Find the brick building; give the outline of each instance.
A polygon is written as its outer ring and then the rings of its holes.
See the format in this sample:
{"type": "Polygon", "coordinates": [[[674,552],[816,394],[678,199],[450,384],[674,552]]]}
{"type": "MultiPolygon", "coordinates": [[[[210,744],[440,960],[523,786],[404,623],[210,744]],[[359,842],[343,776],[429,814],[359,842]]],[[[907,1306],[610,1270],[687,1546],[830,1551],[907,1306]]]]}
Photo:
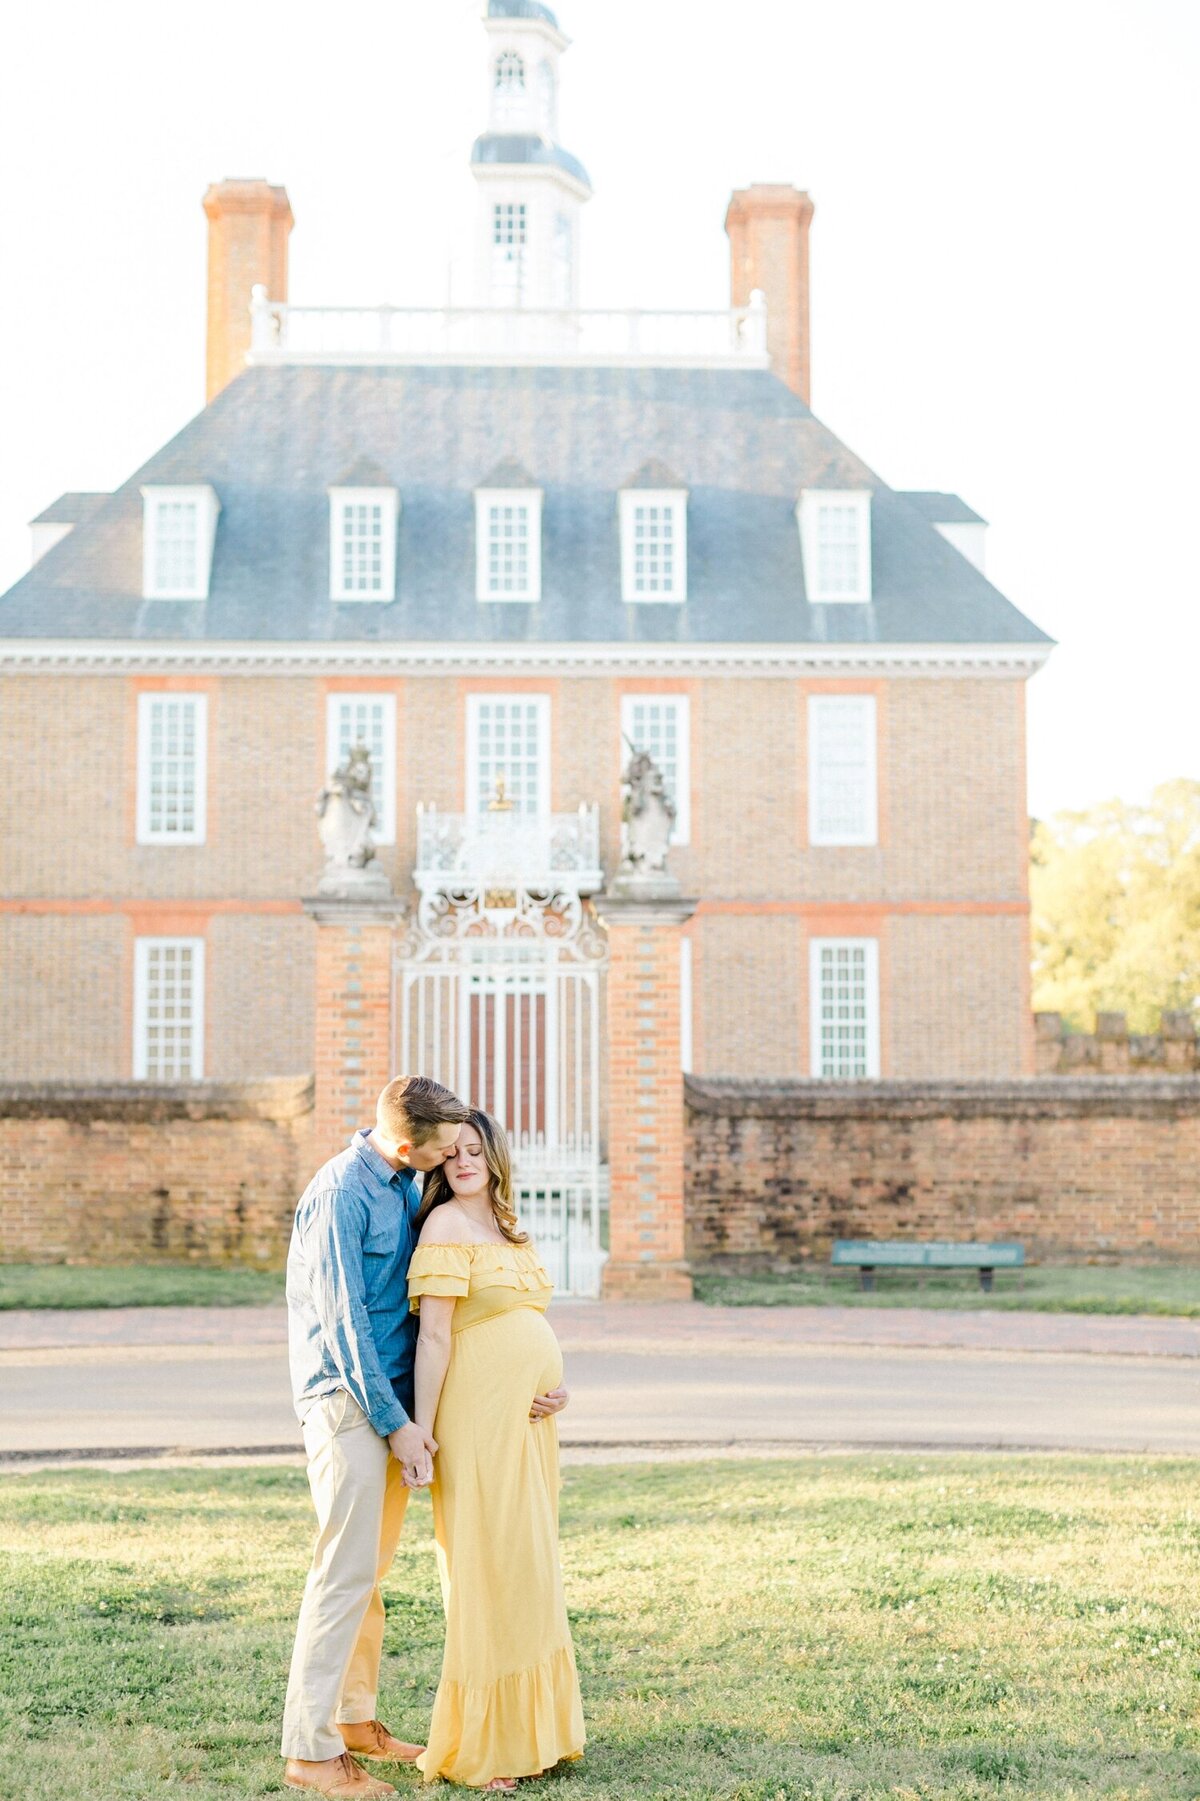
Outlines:
{"type": "Polygon", "coordinates": [[[1031,1073],[1023,688],[1050,646],[983,573],[983,522],[954,495],[894,492],[810,412],[807,194],[756,184],[730,200],[731,310],[711,315],[579,312],[578,248],[587,172],[557,141],[557,76],[566,38],[537,0],[491,0],[485,22],[490,119],[471,156],[479,193],[476,305],[455,311],[321,310],[287,302],[288,196],[262,181],[226,181],[209,190],[208,405],[113,495],[65,495],[35,521],[35,564],[0,601],[0,756],[23,776],[0,797],[0,1077],[243,1081],[321,1069],[329,1030],[343,1034],[333,1128],[354,1117],[379,1065],[429,1067],[504,1114],[523,1145],[522,1177],[576,1244],[580,1288],[594,1283],[611,1138],[606,1104],[627,1007],[662,978],[661,947],[621,971],[622,1019],[605,1018],[615,924],[590,901],[619,860],[622,742],[644,745],[661,762],[678,811],[673,867],[691,903],[673,921],[668,1059],[706,1076],[1009,1077],[1031,1073]],[[406,907],[321,949],[329,913],[305,904],[320,871],[311,797],[354,740],[371,747],[382,862],[406,907]]]}

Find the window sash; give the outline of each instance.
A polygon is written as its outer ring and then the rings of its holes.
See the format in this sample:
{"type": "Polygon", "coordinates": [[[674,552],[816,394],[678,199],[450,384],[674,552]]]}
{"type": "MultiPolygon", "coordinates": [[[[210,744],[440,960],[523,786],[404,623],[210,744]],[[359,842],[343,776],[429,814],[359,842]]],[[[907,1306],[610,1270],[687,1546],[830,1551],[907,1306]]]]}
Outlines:
{"type": "Polygon", "coordinates": [[[637,595],[672,595],[677,585],[676,508],[672,503],[637,505],[633,506],[633,589],[637,595]]]}
{"type": "Polygon", "coordinates": [[[203,1077],[205,945],[202,938],[139,937],[135,942],[134,991],[134,1079],[164,1082],[197,1080],[203,1077]]]}
{"type": "Polygon", "coordinates": [[[530,583],[530,509],[527,505],[494,503],[486,507],[486,586],[489,594],[500,597],[521,596],[528,592],[530,583]]]}
{"type": "Polygon", "coordinates": [[[627,603],[683,602],[687,596],[687,496],[680,491],[623,490],[619,499],[623,600],[627,603]]]}
{"type": "Polygon", "coordinates": [[[352,747],[364,742],[371,754],[372,796],[379,823],[375,831],[376,843],[389,846],[396,842],[396,701],[394,695],[383,693],[337,693],[327,695],[326,761],[328,773],[337,768],[352,747]]]}
{"type": "Polygon", "coordinates": [[[870,938],[816,938],[810,941],[810,1064],[812,1077],[828,1080],[854,1080],[877,1079],[880,1075],[878,961],[878,941],[870,938]]]}
{"type": "Polygon", "coordinates": [[[806,490],[801,494],[797,515],[801,529],[806,594],[810,603],[868,602],[871,598],[870,493],[865,490],[806,490]]]}
{"type": "Polygon", "coordinates": [[[156,593],[193,592],[199,586],[200,531],[199,503],[194,500],[158,500],[153,504],[154,522],[153,587],[156,593]]]}
{"type": "Polygon", "coordinates": [[[808,835],[811,846],[872,846],[878,842],[876,697],[872,695],[810,695],[808,701],[808,835]]]}
{"type": "Polygon", "coordinates": [[[207,695],[181,693],[145,693],[138,696],[137,835],[138,843],[164,845],[203,844],[206,836],[207,695]]]}
{"type": "Polygon", "coordinates": [[[499,775],[504,775],[506,797],[513,802],[513,812],[528,816],[549,814],[550,806],[549,730],[549,697],[532,694],[503,696],[472,696],[468,697],[467,806],[469,817],[487,817],[499,775]]]}
{"type": "MultiPolygon", "coordinates": [[[[685,846],[690,842],[690,711],[689,696],[638,694],[622,696],[621,727],[623,737],[637,748],[647,751],[662,771],[666,788],[676,807],[676,817],[672,840],[673,845],[685,846]]],[[[628,753],[627,745],[622,744],[622,764],[628,753]]]]}
{"type": "Polygon", "coordinates": [[[853,504],[824,503],[817,508],[817,538],[818,586],[822,594],[832,597],[852,597],[861,590],[861,511],[853,504]]]}
{"type": "Polygon", "coordinates": [[[478,601],[513,602],[535,602],[541,599],[541,562],[542,490],[524,487],[511,490],[476,489],[476,597],[478,601]]]}
{"type": "Polygon", "coordinates": [[[331,493],[330,528],[330,594],[333,601],[390,602],[395,599],[396,530],[397,496],[393,489],[365,489],[359,490],[345,489],[331,493]]]}
{"type": "Polygon", "coordinates": [[[379,594],[383,587],[383,508],[379,503],[357,502],[343,506],[341,518],[341,591],[348,594],[357,592],[379,594]]]}

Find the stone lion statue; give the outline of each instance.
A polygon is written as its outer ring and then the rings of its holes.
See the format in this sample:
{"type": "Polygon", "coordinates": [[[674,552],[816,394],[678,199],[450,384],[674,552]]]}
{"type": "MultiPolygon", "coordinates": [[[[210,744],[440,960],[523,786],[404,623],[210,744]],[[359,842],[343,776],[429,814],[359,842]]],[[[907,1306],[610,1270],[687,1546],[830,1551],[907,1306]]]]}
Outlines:
{"type": "Polygon", "coordinates": [[[666,873],[666,857],[676,817],[676,807],[666,791],[663,774],[647,751],[636,748],[628,739],[630,758],[622,778],[623,789],[622,820],[625,830],[625,848],[621,866],[622,874],[657,875],[666,873]]]}

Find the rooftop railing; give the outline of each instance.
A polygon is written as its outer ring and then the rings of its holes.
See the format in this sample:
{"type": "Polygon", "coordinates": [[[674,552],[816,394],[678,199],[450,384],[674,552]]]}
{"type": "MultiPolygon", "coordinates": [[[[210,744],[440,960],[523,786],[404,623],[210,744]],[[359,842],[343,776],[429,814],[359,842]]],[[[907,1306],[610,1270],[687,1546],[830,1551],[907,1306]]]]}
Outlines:
{"type": "Polygon", "coordinates": [[[251,308],[250,364],[469,364],[572,363],[597,366],[768,367],[764,296],[757,290],[748,306],[720,311],[660,311],[626,310],[570,311],[512,308],[306,307],[271,301],[262,285],[254,287],[251,308]]]}
{"type": "Polygon", "coordinates": [[[603,883],[600,856],[598,807],[584,805],[572,813],[528,814],[504,809],[473,814],[441,812],[434,806],[420,805],[417,811],[416,885],[423,890],[447,890],[463,885],[484,885],[533,891],[548,889],[586,894],[597,892],[603,883]]]}

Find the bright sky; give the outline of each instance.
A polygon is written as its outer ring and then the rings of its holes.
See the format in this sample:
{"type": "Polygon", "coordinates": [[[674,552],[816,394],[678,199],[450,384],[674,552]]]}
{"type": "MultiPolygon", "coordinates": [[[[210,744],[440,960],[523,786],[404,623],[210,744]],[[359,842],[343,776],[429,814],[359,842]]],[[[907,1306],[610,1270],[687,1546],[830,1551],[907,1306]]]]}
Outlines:
{"type": "MultiPolygon", "coordinates": [[[[1191,0],[738,0],[562,0],[560,21],[576,42],[564,63],[561,138],[587,164],[597,193],[583,220],[583,304],[723,306],[729,297],[723,214],[730,188],[756,180],[792,180],[811,194],[815,411],[893,486],[954,489],[990,521],[989,574],[1060,645],[1030,691],[1030,805],[1040,814],[1200,772],[1196,691],[1200,628],[1194,544],[1200,410],[1195,235],[1200,8],[1191,0]]],[[[27,520],[65,489],[112,489],[203,404],[205,225],[199,201],[210,180],[256,174],[286,185],[293,205],[291,298],[349,303],[467,300],[468,144],[484,123],[482,0],[207,1],[203,8],[146,0],[43,0],[6,17],[6,91],[0,111],[0,589],[28,565],[27,520]]]]}

